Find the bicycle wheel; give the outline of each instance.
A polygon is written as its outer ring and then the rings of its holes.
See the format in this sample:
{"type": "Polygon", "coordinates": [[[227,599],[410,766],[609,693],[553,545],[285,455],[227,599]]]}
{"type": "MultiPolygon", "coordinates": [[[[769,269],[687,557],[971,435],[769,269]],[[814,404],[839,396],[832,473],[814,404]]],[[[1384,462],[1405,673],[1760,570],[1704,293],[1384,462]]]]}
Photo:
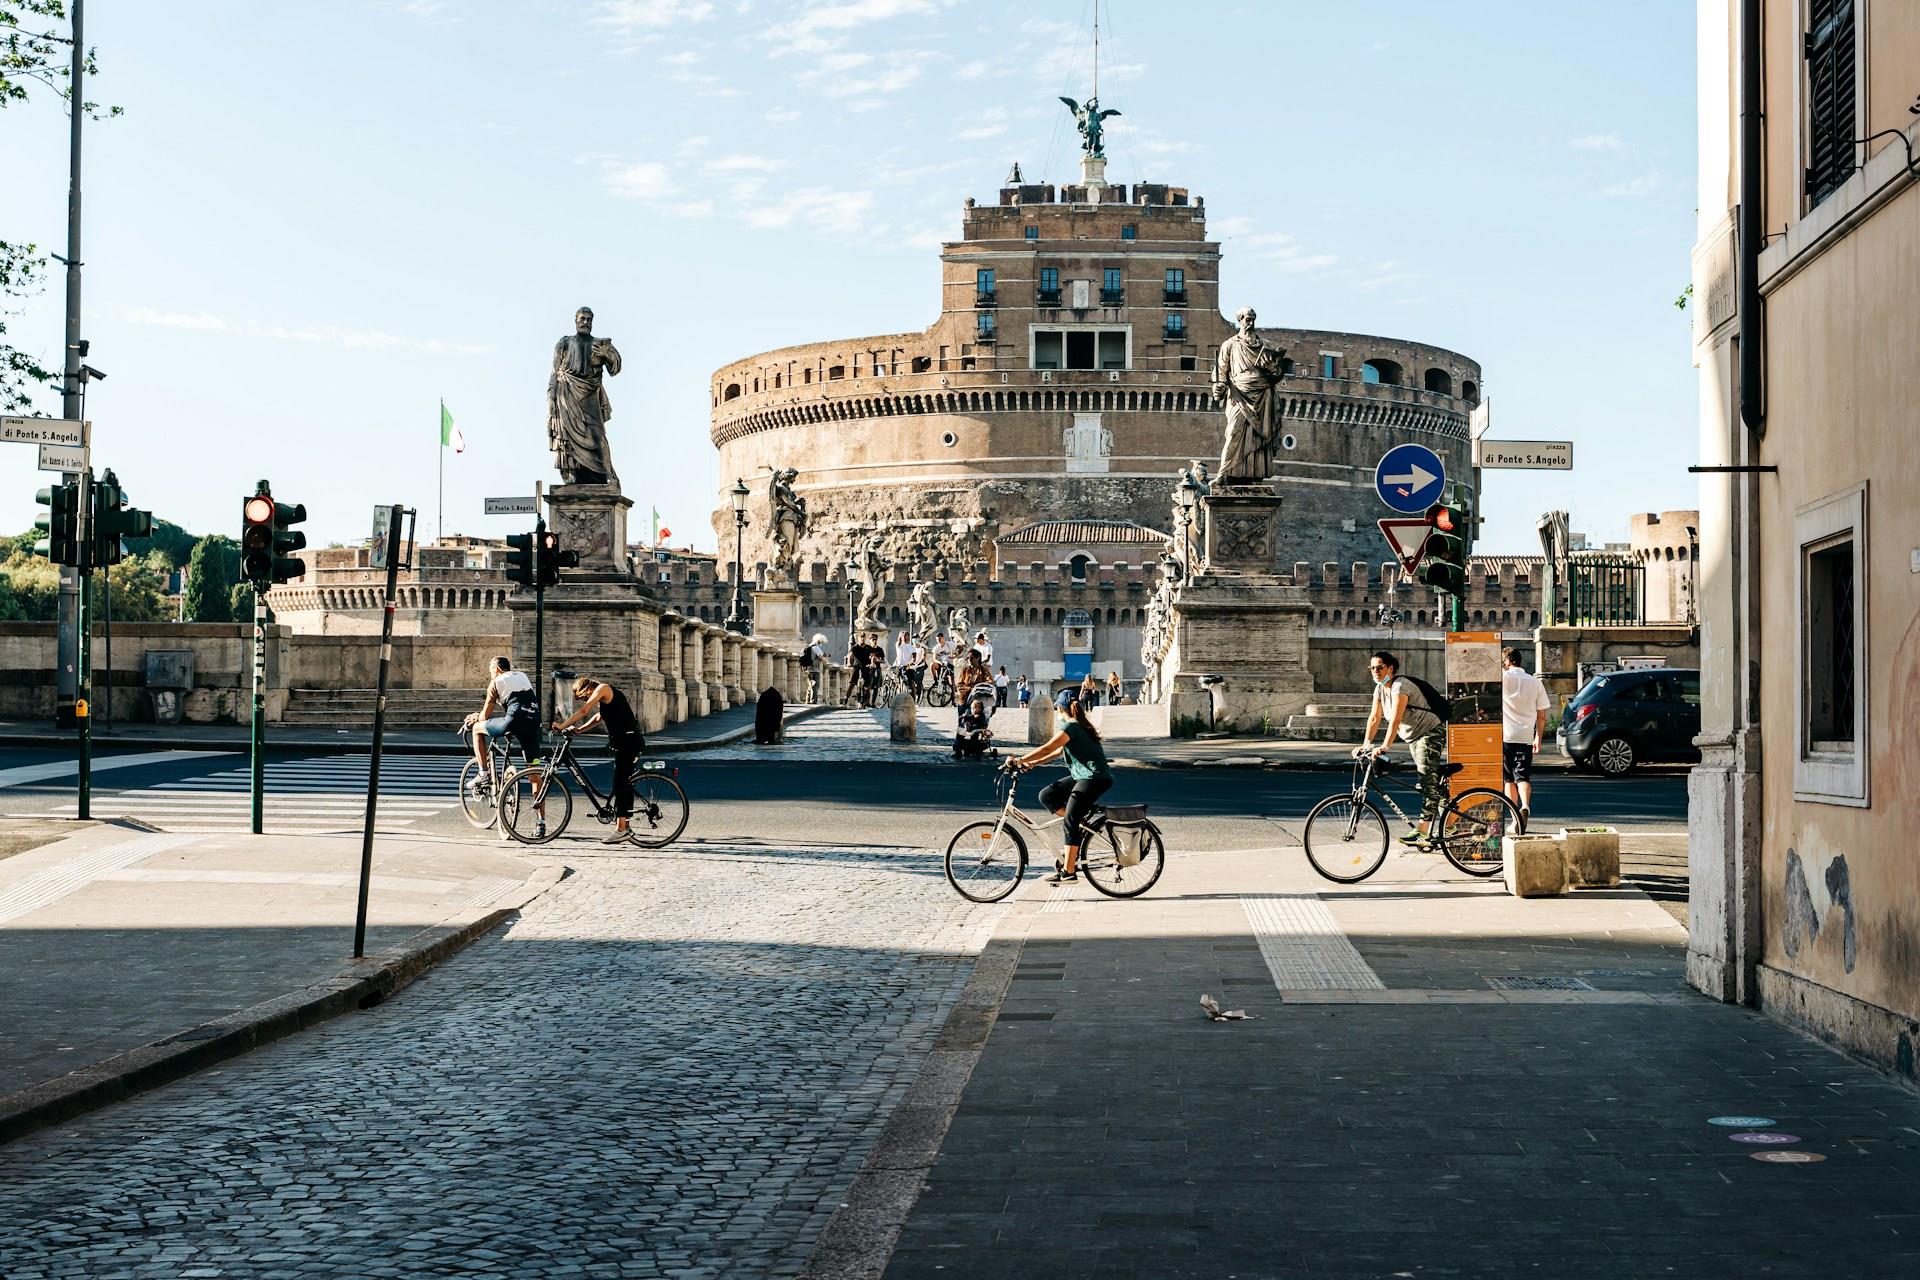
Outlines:
{"type": "Polygon", "coordinates": [[[633,775],[634,802],[629,828],[633,842],[643,847],[656,848],[669,844],[683,832],[689,817],[689,802],[683,789],[672,776],[642,768],[633,775]]]}
{"type": "Polygon", "coordinates": [[[1502,792],[1488,788],[1474,788],[1452,798],[1442,810],[1440,848],[1455,867],[1472,876],[1488,878],[1502,873],[1504,861],[1503,838],[1520,831],[1520,812],[1502,792]]]}
{"type": "Polygon", "coordinates": [[[484,829],[494,826],[496,817],[495,801],[491,789],[482,790],[480,784],[485,777],[478,760],[470,758],[466,762],[459,779],[459,795],[462,808],[467,819],[475,828],[484,829]]]}
{"type": "Polygon", "coordinates": [[[509,834],[523,844],[535,845],[547,843],[561,835],[571,821],[573,803],[572,794],[564,776],[543,768],[529,767],[515,770],[502,783],[501,811],[509,834]]]}
{"type": "Polygon", "coordinates": [[[1121,863],[1122,842],[1129,833],[1110,824],[1084,838],[1078,869],[1095,890],[1104,895],[1116,898],[1132,898],[1144,893],[1156,883],[1164,868],[1165,853],[1163,840],[1157,827],[1148,821],[1133,825],[1141,835],[1139,861],[1131,865],[1121,863]]]}
{"type": "Polygon", "coordinates": [[[932,685],[928,692],[927,699],[929,707],[946,707],[953,703],[954,689],[952,683],[948,681],[940,681],[932,685]]]}
{"type": "Polygon", "coordinates": [[[1324,798],[1309,811],[1301,836],[1309,862],[1320,875],[1337,883],[1353,883],[1366,879],[1381,867],[1389,847],[1388,827],[1382,814],[1369,800],[1356,802],[1350,792],[1324,798]]]}
{"type": "Polygon", "coordinates": [[[963,897],[975,902],[990,903],[1002,900],[1018,887],[1027,864],[1027,849],[1022,835],[1010,825],[990,822],[977,822],[964,827],[952,838],[945,855],[945,874],[950,883],[963,897]]]}

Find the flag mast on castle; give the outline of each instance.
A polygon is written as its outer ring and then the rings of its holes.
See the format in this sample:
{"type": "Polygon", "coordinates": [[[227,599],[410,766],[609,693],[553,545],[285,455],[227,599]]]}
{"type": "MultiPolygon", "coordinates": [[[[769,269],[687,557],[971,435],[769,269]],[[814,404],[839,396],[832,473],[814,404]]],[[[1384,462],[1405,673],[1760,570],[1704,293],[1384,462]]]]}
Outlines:
{"type": "Polygon", "coordinates": [[[444,540],[444,459],[447,448],[451,447],[456,454],[464,453],[464,437],[456,425],[442,398],[440,402],[440,435],[437,527],[436,542],[444,540]]]}
{"type": "Polygon", "coordinates": [[[1118,110],[1100,108],[1098,94],[1100,24],[1098,0],[1096,0],[1093,18],[1093,93],[1084,106],[1064,96],[1059,99],[1071,112],[1083,142],[1082,179],[1088,203],[1098,204],[1102,202],[1107,185],[1105,181],[1104,120],[1121,115],[1118,110]]]}

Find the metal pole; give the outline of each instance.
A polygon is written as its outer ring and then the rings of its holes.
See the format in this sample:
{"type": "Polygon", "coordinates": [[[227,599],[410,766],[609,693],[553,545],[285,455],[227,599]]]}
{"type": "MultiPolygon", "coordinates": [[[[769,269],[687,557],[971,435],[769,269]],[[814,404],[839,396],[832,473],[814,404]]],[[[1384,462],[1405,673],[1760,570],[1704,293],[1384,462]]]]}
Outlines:
{"type": "Polygon", "coordinates": [[[543,699],[541,682],[543,678],[544,583],[541,572],[541,555],[546,527],[543,514],[538,511],[539,504],[536,499],[536,528],[532,556],[532,564],[535,582],[535,638],[533,688],[536,699],[543,699]]]}
{"type": "MultiPolygon", "coordinates": [[[[401,557],[401,522],[403,514],[411,517],[416,513],[395,503],[390,514],[388,537],[389,554],[385,590],[377,691],[375,709],[354,938],[353,958],[362,958],[364,954],[384,725],[392,648],[391,644],[398,570],[401,557]]],[[[410,537],[414,526],[410,520],[409,531],[410,537]]]]}
{"type": "MultiPolygon", "coordinates": [[[[80,378],[81,248],[81,175],[85,58],[83,31],[83,0],[71,0],[70,121],[70,177],[66,257],[66,295],[63,418],[84,418],[80,378]]],[[[81,569],[64,565],[60,570],[57,609],[56,720],[62,722],[73,712],[85,686],[80,670],[85,660],[77,657],[86,648],[81,613],[81,569]]],[[[61,480],[72,484],[80,479],[79,473],[65,473],[61,480]]]]}
{"type": "Polygon", "coordinates": [[[78,559],[77,573],[79,589],[76,611],[79,641],[76,653],[76,693],[74,709],[79,741],[78,748],[77,817],[83,820],[90,819],[91,722],[89,698],[90,692],[90,629],[89,604],[91,581],[91,559],[93,474],[90,466],[81,474],[82,486],[77,497],[78,559]]]}
{"type": "Polygon", "coordinates": [[[264,808],[264,724],[266,635],[265,594],[259,582],[253,582],[252,670],[252,700],[250,724],[251,771],[250,776],[251,814],[250,831],[256,835],[263,834],[264,808]]]}
{"type": "Polygon", "coordinates": [[[105,655],[103,672],[105,691],[101,703],[102,716],[104,727],[111,728],[112,668],[112,654],[111,565],[103,570],[103,624],[105,655]]]}

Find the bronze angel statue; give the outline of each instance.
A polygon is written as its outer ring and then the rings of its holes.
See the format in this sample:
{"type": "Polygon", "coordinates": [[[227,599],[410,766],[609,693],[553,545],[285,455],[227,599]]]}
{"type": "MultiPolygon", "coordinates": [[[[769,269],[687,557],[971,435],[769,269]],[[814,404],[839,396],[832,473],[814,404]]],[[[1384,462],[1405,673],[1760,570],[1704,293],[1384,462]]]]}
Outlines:
{"type": "Polygon", "coordinates": [[[1063,96],[1059,100],[1065,104],[1073,115],[1077,128],[1083,139],[1083,149],[1088,156],[1104,159],[1104,119],[1119,116],[1121,112],[1114,109],[1100,109],[1097,97],[1089,99],[1084,108],[1074,100],[1063,96]]]}

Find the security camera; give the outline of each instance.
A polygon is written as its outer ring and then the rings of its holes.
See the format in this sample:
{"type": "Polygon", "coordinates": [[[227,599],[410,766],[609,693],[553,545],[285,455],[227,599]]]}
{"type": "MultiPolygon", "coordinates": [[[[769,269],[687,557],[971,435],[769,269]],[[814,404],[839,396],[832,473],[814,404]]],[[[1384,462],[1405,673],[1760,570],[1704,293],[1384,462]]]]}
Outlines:
{"type": "Polygon", "coordinates": [[[84,380],[105,380],[107,376],[104,372],[98,370],[88,365],[83,364],[79,370],[84,380]]]}

